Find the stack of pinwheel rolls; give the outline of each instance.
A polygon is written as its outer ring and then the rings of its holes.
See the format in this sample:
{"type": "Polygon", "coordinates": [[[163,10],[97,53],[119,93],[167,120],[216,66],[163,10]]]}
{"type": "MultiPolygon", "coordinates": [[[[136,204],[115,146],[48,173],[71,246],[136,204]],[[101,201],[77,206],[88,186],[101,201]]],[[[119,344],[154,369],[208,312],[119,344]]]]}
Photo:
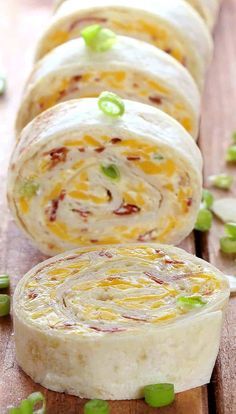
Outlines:
{"type": "Polygon", "coordinates": [[[35,267],[19,283],[14,300],[14,317],[17,359],[20,365],[34,380],[51,389],[89,398],[129,399],[142,397],[144,385],[158,382],[173,382],[177,392],[209,382],[219,345],[221,324],[229,293],[225,277],[210,265],[174,247],[165,246],[178,244],[193,230],[201,201],[202,183],[202,157],[196,142],[198,136],[201,98],[206,72],[212,57],[213,43],[210,31],[215,23],[219,6],[219,0],[148,0],[141,2],[134,0],[60,0],[55,3],[55,12],[37,46],[34,66],[25,87],[16,120],[16,144],[9,167],[8,186],[9,205],[16,222],[21,229],[42,252],[49,256],[60,255],[35,267]],[[80,32],[94,23],[113,31],[117,39],[107,51],[90,49],[80,32]],[[120,117],[111,117],[102,111],[99,96],[105,91],[118,95],[123,109],[120,117]],[[183,297],[189,306],[181,306],[183,297]]]}

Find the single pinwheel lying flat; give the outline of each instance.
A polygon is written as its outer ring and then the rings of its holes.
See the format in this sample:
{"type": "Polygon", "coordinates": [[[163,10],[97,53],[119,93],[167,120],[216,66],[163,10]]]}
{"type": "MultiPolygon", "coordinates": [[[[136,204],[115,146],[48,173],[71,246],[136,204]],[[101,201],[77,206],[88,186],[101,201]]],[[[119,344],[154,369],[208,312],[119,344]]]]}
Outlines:
{"type": "Polygon", "coordinates": [[[220,335],[223,315],[229,296],[229,289],[227,281],[223,274],[209,264],[177,248],[152,244],[138,244],[134,245],[106,246],[83,248],[63,254],[40,264],[25,275],[19,283],[15,292],[13,308],[16,351],[18,363],[33,380],[52,390],[68,393],[87,398],[118,399],[130,399],[143,397],[143,386],[155,383],[173,383],[177,393],[209,382],[219,347],[220,335]]]}
{"type": "Polygon", "coordinates": [[[147,0],[143,2],[120,0],[86,0],[86,2],[79,2],[76,0],[68,0],[60,7],[41,38],[38,45],[36,59],[40,59],[47,53],[57,46],[67,41],[80,36],[82,29],[86,26],[94,24],[99,24],[112,30],[118,34],[134,37],[152,44],[163,50],[171,55],[185,66],[193,76],[200,88],[202,88],[204,82],[206,70],[210,62],[212,54],[212,39],[208,30],[203,21],[195,11],[184,0],[147,0]]]}
{"type": "Polygon", "coordinates": [[[51,255],[82,245],[145,241],[157,241],[176,244],[185,238],[193,229],[200,203],[202,179],[201,175],[202,159],[198,147],[181,125],[164,113],[151,106],[136,102],[124,100],[125,114],[116,119],[102,113],[97,105],[103,104],[109,109],[113,104],[112,99],[107,101],[105,92],[105,100],[88,98],[68,101],[53,107],[37,117],[23,130],[18,144],[13,154],[9,170],[8,195],[10,206],[17,223],[42,251],[51,255]]]}
{"type": "Polygon", "coordinates": [[[52,106],[66,100],[85,97],[97,96],[104,90],[110,90],[124,98],[131,99],[154,105],[178,120],[195,139],[197,139],[200,108],[200,96],[194,81],[186,69],[170,56],[151,45],[132,38],[118,36],[115,43],[110,50],[103,52],[94,51],[86,47],[83,39],[77,39],[66,43],[55,49],[37,64],[30,76],[18,113],[16,125],[17,136],[23,127],[37,115],[52,106]]]}

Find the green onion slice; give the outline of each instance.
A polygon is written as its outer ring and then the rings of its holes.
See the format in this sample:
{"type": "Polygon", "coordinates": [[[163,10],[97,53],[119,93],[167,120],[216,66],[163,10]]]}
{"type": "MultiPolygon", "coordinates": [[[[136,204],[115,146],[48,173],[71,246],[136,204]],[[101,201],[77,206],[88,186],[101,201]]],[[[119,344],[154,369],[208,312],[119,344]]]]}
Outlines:
{"type": "Polygon", "coordinates": [[[8,414],[22,414],[22,413],[21,409],[16,407],[11,407],[13,408],[9,408],[8,414]]]}
{"type": "Polygon", "coordinates": [[[6,90],[6,77],[2,74],[0,74],[0,96],[4,94],[6,90]]]}
{"type": "Polygon", "coordinates": [[[124,103],[121,98],[117,95],[111,92],[106,92],[106,91],[101,93],[98,99],[98,105],[100,110],[105,114],[111,117],[115,118],[123,115],[125,111],[125,108],[124,103]]]}
{"type": "Polygon", "coordinates": [[[107,166],[101,165],[101,170],[103,174],[112,180],[119,180],[120,178],[120,174],[119,170],[116,165],[112,164],[111,164],[107,166]]]}
{"type": "Polygon", "coordinates": [[[225,230],[228,235],[232,238],[235,238],[236,240],[236,222],[229,222],[225,224],[225,230]]]}
{"type": "Polygon", "coordinates": [[[212,224],[213,217],[212,212],[205,208],[200,208],[195,225],[195,230],[197,230],[203,232],[207,231],[211,228],[212,224]]]}
{"type": "Polygon", "coordinates": [[[20,411],[21,414],[33,414],[33,408],[32,403],[27,399],[23,399],[25,400],[22,400],[19,407],[20,411]]]}
{"type": "Polygon", "coordinates": [[[231,146],[227,149],[226,157],[226,161],[229,162],[236,162],[236,144],[231,146]]]}
{"type": "Polygon", "coordinates": [[[84,414],[109,414],[110,411],[108,403],[105,401],[97,399],[95,399],[86,403],[84,407],[84,414]]]}
{"type": "Polygon", "coordinates": [[[46,412],[46,401],[44,395],[40,392],[34,392],[28,396],[28,400],[31,404],[33,409],[33,413],[36,414],[45,414],[46,412]],[[37,406],[40,405],[40,406],[38,409],[37,406]]]}
{"type": "Polygon", "coordinates": [[[213,175],[209,177],[209,180],[212,185],[220,189],[229,190],[231,187],[234,181],[232,176],[224,173],[217,175],[213,175]]]}
{"type": "Polygon", "coordinates": [[[195,308],[201,307],[205,305],[206,305],[206,303],[201,296],[190,296],[192,297],[186,296],[181,296],[177,298],[177,305],[181,307],[190,309],[195,308]]]}
{"type": "Polygon", "coordinates": [[[10,296],[5,294],[0,294],[0,317],[8,315],[10,312],[10,296]]]}
{"type": "Polygon", "coordinates": [[[220,247],[221,251],[227,254],[235,254],[236,252],[236,239],[231,237],[223,237],[221,238],[220,239],[220,247]]]}
{"type": "Polygon", "coordinates": [[[111,29],[104,28],[97,24],[93,25],[91,25],[82,30],[81,35],[83,38],[87,47],[88,47],[94,51],[99,52],[104,52],[112,48],[114,44],[115,44],[117,39],[115,33],[110,30],[111,29]]]}
{"type": "Polygon", "coordinates": [[[25,180],[23,184],[21,185],[20,190],[20,195],[25,196],[23,197],[29,198],[33,197],[37,192],[39,188],[39,184],[32,180],[25,180]]]}
{"type": "Polygon", "coordinates": [[[166,406],[170,404],[174,401],[175,397],[174,390],[174,385],[172,384],[164,383],[162,384],[157,384],[149,385],[144,388],[144,395],[145,401],[149,406],[159,408],[157,407],[162,407],[166,406]]]}
{"type": "Polygon", "coordinates": [[[207,189],[203,189],[202,194],[202,202],[205,208],[210,209],[212,206],[214,201],[214,197],[212,193],[208,190],[207,189]]]}
{"type": "Polygon", "coordinates": [[[2,275],[0,275],[0,289],[4,289],[9,287],[9,276],[4,274],[2,275]]]}

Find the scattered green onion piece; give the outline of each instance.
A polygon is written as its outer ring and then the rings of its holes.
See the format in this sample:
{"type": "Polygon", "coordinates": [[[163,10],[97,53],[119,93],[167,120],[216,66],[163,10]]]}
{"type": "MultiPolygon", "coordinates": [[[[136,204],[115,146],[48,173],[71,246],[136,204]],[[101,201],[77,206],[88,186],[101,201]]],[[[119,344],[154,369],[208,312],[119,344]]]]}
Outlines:
{"type": "Polygon", "coordinates": [[[104,175],[113,180],[119,180],[120,178],[120,173],[118,168],[113,164],[111,164],[107,166],[101,165],[101,170],[104,175]]]}
{"type": "Polygon", "coordinates": [[[8,315],[10,312],[10,296],[5,294],[0,294],[0,317],[8,315]]]}
{"type": "Polygon", "coordinates": [[[236,144],[231,146],[227,149],[226,157],[226,161],[229,162],[236,162],[236,144]]]}
{"type": "Polygon", "coordinates": [[[165,157],[160,154],[157,153],[153,155],[153,158],[157,160],[163,160],[164,158],[165,157]]]}
{"type": "Polygon", "coordinates": [[[121,98],[117,95],[111,92],[106,92],[106,91],[101,93],[98,99],[98,105],[101,111],[105,114],[111,117],[118,117],[123,115],[125,110],[125,107],[123,102],[121,98]]]}
{"type": "Polygon", "coordinates": [[[177,298],[177,305],[181,307],[190,309],[195,308],[201,307],[205,305],[206,305],[206,303],[202,298],[201,296],[194,296],[190,297],[186,296],[181,296],[177,298]]]}
{"type": "Polygon", "coordinates": [[[236,132],[235,130],[232,134],[232,140],[236,145],[236,132]]]}
{"type": "Polygon", "coordinates": [[[7,275],[0,275],[0,289],[4,289],[9,287],[9,276],[7,275]]]}
{"type": "Polygon", "coordinates": [[[228,235],[232,238],[235,238],[236,240],[236,222],[229,222],[225,224],[225,230],[228,235]]]}
{"type": "Polygon", "coordinates": [[[200,232],[205,232],[209,230],[211,228],[212,224],[213,217],[211,211],[205,208],[200,208],[195,225],[195,230],[202,231],[200,232]]]}
{"type": "Polygon", "coordinates": [[[205,208],[210,209],[212,206],[214,201],[214,197],[212,193],[208,190],[207,189],[203,189],[202,194],[202,202],[205,208]]]}
{"type": "Polygon", "coordinates": [[[34,392],[28,396],[28,400],[31,404],[33,409],[33,413],[36,414],[45,414],[46,412],[46,401],[44,395],[40,392],[34,392]],[[36,409],[36,407],[39,403],[41,406],[40,408],[36,409]]]}
{"type": "Polygon", "coordinates": [[[0,96],[1,96],[5,93],[6,89],[6,78],[5,76],[1,74],[0,77],[0,96]]]}
{"type": "Polygon", "coordinates": [[[8,414],[22,414],[22,412],[20,408],[15,407],[11,407],[8,412],[8,414]]]}
{"type": "Polygon", "coordinates": [[[84,414],[109,414],[110,411],[108,403],[105,401],[97,399],[95,399],[86,403],[84,407],[84,414]]]}
{"type": "Polygon", "coordinates": [[[209,181],[210,181],[212,185],[220,189],[229,190],[233,183],[233,177],[230,175],[223,173],[218,175],[213,175],[209,177],[209,181]]]}
{"type": "Polygon", "coordinates": [[[26,180],[22,185],[20,188],[20,195],[21,195],[27,198],[30,198],[36,194],[39,188],[39,184],[35,182],[32,180],[26,180]]]}
{"type": "Polygon", "coordinates": [[[112,48],[115,43],[117,38],[116,37],[115,33],[110,30],[111,29],[104,28],[99,25],[95,24],[96,25],[91,25],[82,30],[81,35],[83,38],[87,46],[88,47],[94,51],[99,52],[104,52],[112,48]]]}
{"type": "Polygon", "coordinates": [[[21,414],[33,414],[33,406],[31,402],[27,399],[23,399],[25,400],[22,400],[19,407],[20,409],[21,414]]]}
{"type": "Polygon", "coordinates": [[[227,254],[232,254],[236,253],[236,239],[231,237],[223,237],[221,238],[220,239],[220,247],[221,251],[227,254]]]}
{"type": "Polygon", "coordinates": [[[174,385],[172,384],[165,383],[161,384],[157,384],[149,385],[144,388],[144,395],[145,401],[149,406],[157,408],[159,407],[163,407],[169,405],[174,401],[175,397],[174,390],[174,385]]]}

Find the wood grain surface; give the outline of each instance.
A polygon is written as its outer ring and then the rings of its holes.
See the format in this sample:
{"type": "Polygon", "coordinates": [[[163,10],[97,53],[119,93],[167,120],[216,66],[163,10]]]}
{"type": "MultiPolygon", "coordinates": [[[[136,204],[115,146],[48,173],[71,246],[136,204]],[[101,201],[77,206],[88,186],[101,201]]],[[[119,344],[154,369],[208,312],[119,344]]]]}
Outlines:
{"type": "MultiPolygon", "coordinates": [[[[45,258],[36,249],[35,250],[16,227],[8,211],[5,196],[7,165],[14,141],[13,131],[14,119],[22,88],[31,66],[35,44],[50,16],[52,8],[52,0],[0,0],[0,37],[2,41],[0,57],[7,75],[8,87],[6,96],[0,99],[0,112],[1,116],[0,129],[1,134],[0,165],[0,273],[8,273],[11,277],[11,293],[13,293],[16,283],[32,266],[45,258]]],[[[222,154],[229,142],[230,133],[236,126],[235,108],[236,100],[236,0],[225,0],[222,9],[215,35],[216,42],[214,59],[208,77],[203,104],[203,111],[200,144],[205,160],[205,177],[214,172],[225,169],[222,159],[222,154]]],[[[236,387],[236,367],[235,354],[236,340],[235,336],[236,298],[231,301],[223,335],[221,348],[211,386],[198,388],[177,395],[176,401],[172,406],[162,409],[152,409],[146,406],[143,401],[111,402],[111,414],[203,414],[231,414],[236,413],[235,391],[236,387]]],[[[35,390],[41,390],[47,398],[47,414],[82,414],[84,401],[74,397],[49,391],[37,385],[18,368],[15,358],[11,317],[1,318],[0,327],[0,414],[6,414],[8,405],[18,405],[19,401],[35,390]]],[[[223,257],[218,250],[219,232],[222,232],[222,225],[215,223],[209,237],[197,237],[196,252],[230,274],[236,274],[236,266],[234,258],[223,257]]],[[[195,242],[193,234],[181,246],[194,253],[195,249],[195,242]]]]}

